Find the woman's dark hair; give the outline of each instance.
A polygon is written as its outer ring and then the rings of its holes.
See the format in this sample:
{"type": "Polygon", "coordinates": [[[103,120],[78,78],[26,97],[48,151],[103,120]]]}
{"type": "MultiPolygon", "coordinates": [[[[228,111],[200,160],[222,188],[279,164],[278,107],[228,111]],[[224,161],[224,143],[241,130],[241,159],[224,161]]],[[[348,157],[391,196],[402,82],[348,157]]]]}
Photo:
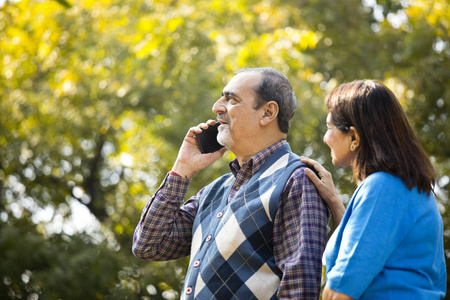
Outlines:
{"type": "Polygon", "coordinates": [[[247,68],[239,70],[237,73],[248,72],[256,72],[261,73],[263,77],[258,86],[255,88],[256,102],[253,109],[259,109],[261,106],[270,101],[274,101],[278,104],[279,110],[277,118],[277,122],[281,132],[288,133],[291,120],[296,110],[297,101],[291,85],[288,79],[281,73],[271,68],[264,67],[266,68],[247,68]]]}
{"type": "Polygon", "coordinates": [[[325,103],[331,115],[331,120],[337,128],[343,132],[347,132],[352,125],[360,135],[360,143],[353,168],[353,175],[358,180],[362,180],[375,172],[382,171],[399,176],[409,189],[417,187],[419,192],[425,192],[429,194],[433,191],[436,175],[434,168],[412,128],[398,100],[389,88],[378,81],[372,80],[360,80],[342,84],[326,96],[325,103]]]}

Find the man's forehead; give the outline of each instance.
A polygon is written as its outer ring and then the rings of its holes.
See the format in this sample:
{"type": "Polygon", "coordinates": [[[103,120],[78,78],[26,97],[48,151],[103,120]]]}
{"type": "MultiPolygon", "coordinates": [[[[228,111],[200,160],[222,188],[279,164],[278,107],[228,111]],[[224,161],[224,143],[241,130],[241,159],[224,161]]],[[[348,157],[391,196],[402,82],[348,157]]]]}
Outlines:
{"type": "Polygon", "coordinates": [[[253,71],[249,70],[251,71],[245,71],[237,74],[231,79],[239,80],[239,81],[243,80],[254,81],[258,81],[262,78],[263,74],[257,71],[253,71]]]}
{"type": "Polygon", "coordinates": [[[233,93],[240,89],[248,90],[249,89],[254,90],[254,89],[260,81],[262,78],[262,74],[257,72],[251,71],[247,71],[245,72],[239,73],[233,77],[225,87],[223,90],[223,93],[233,93]]]}

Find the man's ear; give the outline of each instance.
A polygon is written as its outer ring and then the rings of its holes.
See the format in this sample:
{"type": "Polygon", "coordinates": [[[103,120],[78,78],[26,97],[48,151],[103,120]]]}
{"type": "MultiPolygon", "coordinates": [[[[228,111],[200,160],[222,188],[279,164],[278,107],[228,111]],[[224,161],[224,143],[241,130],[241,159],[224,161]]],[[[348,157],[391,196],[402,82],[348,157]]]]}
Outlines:
{"type": "Polygon", "coordinates": [[[279,109],[278,104],[274,101],[270,101],[261,107],[263,115],[260,121],[261,126],[265,126],[275,120],[276,121],[278,115],[279,109]]]}

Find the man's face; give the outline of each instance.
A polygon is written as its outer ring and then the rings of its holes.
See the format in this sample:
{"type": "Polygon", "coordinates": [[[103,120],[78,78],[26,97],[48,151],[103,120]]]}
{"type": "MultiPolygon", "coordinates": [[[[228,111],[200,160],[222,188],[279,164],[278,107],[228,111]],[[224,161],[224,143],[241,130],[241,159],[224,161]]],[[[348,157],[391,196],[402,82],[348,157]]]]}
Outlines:
{"type": "Polygon", "coordinates": [[[213,105],[213,112],[218,115],[218,121],[222,124],[219,128],[219,133],[217,138],[218,142],[228,148],[233,152],[238,151],[244,151],[248,144],[252,142],[252,136],[257,132],[256,129],[259,125],[259,121],[261,112],[253,108],[255,104],[255,88],[263,77],[259,72],[246,72],[240,73],[233,77],[223,90],[221,98],[213,105]]]}

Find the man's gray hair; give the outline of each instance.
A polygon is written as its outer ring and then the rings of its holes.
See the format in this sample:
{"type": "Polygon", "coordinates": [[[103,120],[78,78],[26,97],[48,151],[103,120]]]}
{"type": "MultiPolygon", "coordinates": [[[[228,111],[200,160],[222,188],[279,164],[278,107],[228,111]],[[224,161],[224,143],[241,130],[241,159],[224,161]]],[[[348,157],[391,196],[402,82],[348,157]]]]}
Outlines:
{"type": "Polygon", "coordinates": [[[272,68],[265,67],[263,68],[245,68],[237,71],[236,73],[251,72],[256,72],[261,73],[263,77],[259,85],[255,89],[256,101],[254,109],[259,109],[261,106],[270,101],[274,101],[278,104],[279,110],[277,118],[278,126],[283,133],[288,133],[290,122],[296,110],[297,101],[291,85],[286,76],[272,68]]]}

